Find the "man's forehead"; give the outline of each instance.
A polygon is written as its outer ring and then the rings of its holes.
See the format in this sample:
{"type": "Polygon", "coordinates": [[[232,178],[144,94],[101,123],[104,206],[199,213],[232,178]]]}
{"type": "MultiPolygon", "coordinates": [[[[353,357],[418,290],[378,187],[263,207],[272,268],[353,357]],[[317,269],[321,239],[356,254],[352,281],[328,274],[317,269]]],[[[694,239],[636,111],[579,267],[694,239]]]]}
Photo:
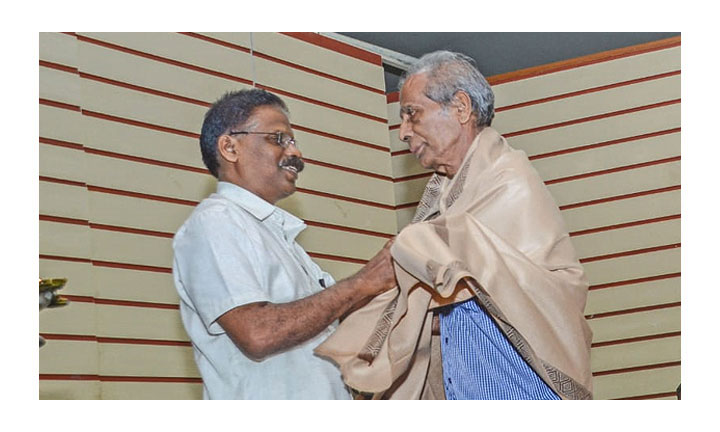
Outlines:
{"type": "Polygon", "coordinates": [[[278,107],[267,105],[263,105],[255,108],[246,123],[247,127],[262,125],[260,126],[272,126],[276,127],[285,126],[289,129],[290,125],[288,117],[284,111],[278,107]]]}
{"type": "Polygon", "coordinates": [[[405,82],[400,93],[400,102],[401,106],[407,103],[417,102],[426,99],[424,92],[426,86],[427,78],[424,74],[417,74],[409,77],[405,82]]]}

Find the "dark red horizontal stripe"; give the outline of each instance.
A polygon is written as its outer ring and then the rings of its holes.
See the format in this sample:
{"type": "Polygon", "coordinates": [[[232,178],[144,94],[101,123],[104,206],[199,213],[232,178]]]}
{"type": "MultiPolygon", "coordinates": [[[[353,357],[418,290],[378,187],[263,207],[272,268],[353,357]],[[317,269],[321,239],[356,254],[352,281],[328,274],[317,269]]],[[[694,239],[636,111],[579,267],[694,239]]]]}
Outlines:
{"type": "Polygon", "coordinates": [[[64,109],[80,112],[81,110],[80,106],[50,100],[42,98],[39,98],[39,104],[64,109]]]}
{"type": "Polygon", "coordinates": [[[672,397],[677,397],[677,392],[666,392],[664,393],[660,393],[644,395],[622,398],[615,400],[646,400],[663,398],[672,397]]]}
{"type": "Polygon", "coordinates": [[[359,204],[381,208],[390,210],[394,210],[395,206],[375,202],[343,196],[334,194],[317,191],[301,188],[296,188],[297,191],[313,195],[334,199],[351,202],[359,204]]]}
{"type": "Polygon", "coordinates": [[[87,187],[86,183],[82,182],[62,179],[44,176],[39,176],[39,181],[62,184],[67,185],[81,187],[87,187]]]}
{"type": "Polygon", "coordinates": [[[681,75],[679,70],[646,77],[600,86],[562,94],[506,106],[497,108],[495,111],[500,112],[559,100],[612,89],[636,84],[648,81],[656,80],[672,76],[681,75]]]}
{"type": "Polygon", "coordinates": [[[95,303],[95,298],[91,296],[68,295],[63,294],[62,297],[66,298],[71,301],[73,302],[90,303],[95,303]]]}
{"type": "Polygon", "coordinates": [[[391,153],[392,158],[393,157],[406,154],[411,154],[411,151],[408,149],[404,149],[406,150],[402,150],[396,151],[391,153]]]}
{"type": "Polygon", "coordinates": [[[109,305],[116,306],[139,307],[144,308],[163,309],[178,310],[180,305],[176,304],[170,304],[153,302],[135,301],[120,300],[114,299],[99,298],[95,298],[94,301],[97,304],[109,305]]]}
{"type": "Polygon", "coordinates": [[[148,94],[151,94],[162,97],[187,103],[193,104],[209,108],[210,103],[190,98],[167,92],[115,80],[90,74],[80,71],[79,76],[84,79],[90,80],[128,89],[148,94]]]}
{"type": "Polygon", "coordinates": [[[423,172],[425,173],[421,173],[393,179],[393,181],[397,183],[401,182],[414,180],[422,178],[428,178],[432,176],[434,172],[423,172]]]}
{"type": "Polygon", "coordinates": [[[68,66],[53,62],[43,60],[39,60],[39,66],[45,67],[70,73],[77,74],[78,70],[76,67],[68,66]]]}
{"type": "Polygon", "coordinates": [[[556,156],[570,153],[583,151],[592,149],[635,141],[668,134],[677,133],[681,132],[681,128],[675,128],[666,130],[617,139],[608,141],[560,150],[532,156],[529,157],[530,160],[534,160],[556,156]]]}
{"type": "Polygon", "coordinates": [[[133,126],[145,128],[183,136],[198,139],[200,134],[162,126],[155,125],[150,123],[138,121],[97,112],[85,110],[82,110],[82,114],[91,117],[99,118],[105,120],[126,124],[133,126]]]}
{"type": "Polygon", "coordinates": [[[120,382],[145,382],[168,383],[202,383],[202,378],[174,377],[150,377],[128,376],[113,376],[82,374],[39,374],[39,380],[57,380],[80,381],[120,382]]]}
{"type": "Polygon", "coordinates": [[[396,210],[408,208],[415,207],[418,205],[419,201],[415,201],[417,202],[413,202],[404,204],[397,205],[395,208],[396,210]]]}
{"type": "Polygon", "coordinates": [[[385,94],[383,90],[374,88],[369,86],[351,81],[316,70],[275,57],[255,51],[254,56],[290,67],[296,69],[332,80],[378,94],[385,94]]]}
{"type": "Polygon", "coordinates": [[[626,373],[648,370],[659,369],[671,367],[680,366],[681,362],[676,360],[675,362],[671,362],[655,364],[633,367],[610,370],[594,372],[592,373],[593,377],[626,373]]]}
{"type": "Polygon", "coordinates": [[[375,116],[358,111],[353,110],[304,96],[294,93],[261,84],[256,84],[256,87],[269,91],[278,95],[282,95],[323,107],[350,114],[385,124],[387,124],[387,119],[375,116]]]}
{"type": "Polygon", "coordinates": [[[308,252],[308,255],[314,258],[321,259],[331,260],[336,261],[353,263],[358,264],[367,264],[368,260],[359,259],[339,256],[326,254],[314,253],[308,252]]]}
{"type": "Polygon", "coordinates": [[[654,247],[640,249],[609,254],[598,256],[584,258],[580,259],[581,263],[593,262],[595,261],[611,259],[628,256],[643,254],[659,251],[673,249],[678,248],[682,245],[680,243],[672,244],[654,247]]]}
{"type": "Polygon", "coordinates": [[[85,42],[134,55],[172,65],[219,77],[248,85],[252,85],[252,81],[247,79],[242,78],[205,68],[191,64],[152,54],[151,54],[122,46],[116,44],[95,39],[81,35],[76,35],[79,41],[85,42]]]}
{"type": "Polygon", "coordinates": [[[539,76],[582,67],[594,64],[601,63],[642,54],[676,47],[681,45],[681,36],[636,45],[598,53],[576,58],[533,67],[529,68],[489,77],[488,82],[492,85],[497,85],[509,82],[522,80],[539,76]]]}
{"type": "Polygon", "coordinates": [[[614,117],[620,116],[636,112],[648,110],[681,103],[679,98],[673,100],[647,105],[596,115],[571,120],[543,126],[503,134],[505,138],[534,133],[568,126],[583,123],[614,117]]]}
{"type": "Polygon", "coordinates": [[[589,290],[593,290],[609,288],[627,285],[630,285],[642,283],[675,278],[681,278],[681,272],[675,272],[677,273],[672,273],[652,276],[620,281],[616,281],[608,283],[593,285],[589,286],[589,290]]]}
{"type": "Polygon", "coordinates": [[[374,178],[385,181],[393,181],[392,177],[382,175],[371,172],[350,168],[338,165],[320,161],[303,157],[303,160],[307,163],[314,165],[321,166],[342,171],[360,175],[363,176],[374,178]]]}
{"type": "Polygon", "coordinates": [[[209,42],[229,48],[237,50],[248,54],[252,53],[250,48],[208,36],[197,33],[191,32],[178,32],[180,34],[198,39],[209,42]]]}
{"type": "Polygon", "coordinates": [[[77,262],[86,263],[91,264],[91,260],[87,258],[79,257],[58,256],[54,255],[44,254],[39,254],[39,259],[43,259],[60,261],[77,262]]]}
{"type": "Polygon", "coordinates": [[[671,303],[654,305],[615,311],[586,315],[585,318],[589,320],[596,319],[604,318],[612,316],[625,315],[632,314],[654,310],[673,308],[682,306],[680,302],[675,302],[671,303]]]}
{"type": "Polygon", "coordinates": [[[389,148],[374,144],[329,133],[309,128],[295,124],[291,124],[291,127],[294,129],[329,138],[350,143],[377,150],[384,152],[389,152],[389,148]]]}
{"type": "Polygon", "coordinates": [[[152,339],[125,338],[109,337],[105,337],[93,335],[51,334],[47,333],[42,333],[39,335],[48,340],[77,341],[82,341],[99,343],[114,344],[144,345],[159,346],[174,346],[191,347],[191,342],[187,341],[162,340],[152,339]]]}
{"type": "Polygon", "coordinates": [[[635,197],[644,196],[667,192],[669,191],[680,190],[681,186],[677,185],[678,186],[672,186],[649,190],[626,194],[603,198],[559,206],[560,211],[564,210],[587,206],[595,205],[613,201],[635,198],[635,197]]]}
{"type": "Polygon", "coordinates": [[[97,337],[93,335],[77,335],[63,334],[59,334],[39,333],[44,339],[51,340],[77,341],[82,341],[97,342],[97,337]]]}
{"type": "Polygon", "coordinates": [[[39,214],[39,220],[42,221],[55,222],[68,224],[72,224],[88,226],[89,225],[87,220],[63,217],[54,216],[39,214]]]}
{"type": "Polygon", "coordinates": [[[115,344],[143,345],[162,346],[173,346],[190,347],[192,346],[191,342],[185,341],[160,340],[150,339],[142,339],[120,338],[101,337],[97,337],[98,343],[115,344]]]}
{"type": "Polygon", "coordinates": [[[92,185],[87,185],[88,191],[102,193],[118,195],[149,200],[166,202],[176,204],[190,206],[195,206],[200,203],[198,201],[186,200],[163,196],[115,189],[92,185]]]}
{"type": "Polygon", "coordinates": [[[607,341],[599,342],[591,344],[591,348],[598,348],[607,346],[623,344],[639,342],[651,340],[670,338],[673,337],[677,337],[681,335],[680,330],[675,332],[671,332],[659,334],[636,337],[630,338],[607,341]]]}
{"type": "Polygon", "coordinates": [[[396,92],[388,93],[386,96],[386,100],[388,104],[390,103],[399,102],[399,91],[394,91],[396,92]]]}
{"type": "Polygon", "coordinates": [[[174,233],[163,232],[151,230],[142,229],[102,224],[94,223],[90,222],[89,224],[91,228],[96,229],[134,234],[144,235],[165,238],[172,238],[174,235],[174,233]]]}
{"type": "Polygon", "coordinates": [[[60,140],[42,137],[39,137],[39,141],[40,143],[52,145],[62,147],[70,148],[76,150],[84,150],[84,146],[82,144],[76,143],[60,140]]]}
{"type": "Polygon", "coordinates": [[[209,171],[205,168],[169,162],[159,160],[136,156],[107,151],[88,147],[84,147],[84,151],[87,153],[118,159],[127,160],[140,163],[171,168],[176,169],[210,175],[209,171]]]}
{"type": "Polygon", "coordinates": [[[585,235],[600,232],[631,227],[636,226],[649,224],[672,220],[681,219],[681,214],[675,214],[677,215],[672,215],[655,218],[641,220],[624,223],[617,224],[594,228],[582,230],[577,231],[569,233],[570,237],[585,235]]]}
{"type": "Polygon", "coordinates": [[[154,272],[163,273],[172,273],[172,268],[166,267],[151,266],[134,264],[114,262],[93,260],[92,261],[93,266],[134,270],[154,272]]]}
{"type": "Polygon", "coordinates": [[[596,171],[545,181],[545,185],[549,185],[564,182],[572,181],[580,179],[603,175],[624,171],[636,169],[644,167],[665,164],[680,161],[681,157],[677,156],[675,157],[671,157],[658,160],[645,162],[596,171]]]}
{"type": "Polygon", "coordinates": [[[312,32],[282,32],[280,33],[330,50],[380,66],[382,65],[382,57],[376,54],[334,39],[329,38],[312,32]]]}
{"type": "Polygon", "coordinates": [[[320,222],[305,220],[305,222],[308,226],[312,226],[342,231],[385,238],[390,238],[394,237],[394,234],[382,233],[383,232],[372,231],[354,228],[342,226],[320,222]]]}

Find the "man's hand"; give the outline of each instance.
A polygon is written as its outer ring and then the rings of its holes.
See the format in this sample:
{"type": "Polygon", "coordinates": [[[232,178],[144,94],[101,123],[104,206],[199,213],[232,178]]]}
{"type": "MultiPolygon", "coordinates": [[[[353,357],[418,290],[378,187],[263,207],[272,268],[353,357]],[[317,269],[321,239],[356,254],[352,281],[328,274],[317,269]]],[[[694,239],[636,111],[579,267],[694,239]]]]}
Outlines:
{"type": "Polygon", "coordinates": [[[379,252],[359,271],[353,277],[359,285],[358,289],[362,290],[365,296],[372,297],[389,290],[397,285],[394,270],[392,263],[392,257],[390,253],[390,248],[394,242],[394,238],[389,240],[379,252]]]}

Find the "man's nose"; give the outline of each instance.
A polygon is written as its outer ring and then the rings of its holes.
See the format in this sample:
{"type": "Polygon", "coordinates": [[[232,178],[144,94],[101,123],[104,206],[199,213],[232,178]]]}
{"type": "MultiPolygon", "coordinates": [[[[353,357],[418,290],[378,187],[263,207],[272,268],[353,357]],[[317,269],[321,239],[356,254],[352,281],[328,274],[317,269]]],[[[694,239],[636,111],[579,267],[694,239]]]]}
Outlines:
{"type": "Polygon", "coordinates": [[[289,156],[295,156],[299,158],[302,158],[302,154],[298,147],[293,143],[288,145],[285,149],[285,154],[289,156]]]}
{"type": "Polygon", "coordinates": [[[403,118],[400,125],[399,132],[399,139],[404,142],[406,142],[409,146],[409,142],[412,135],[412,129],[408,121],[404,118],[403,118]]]}

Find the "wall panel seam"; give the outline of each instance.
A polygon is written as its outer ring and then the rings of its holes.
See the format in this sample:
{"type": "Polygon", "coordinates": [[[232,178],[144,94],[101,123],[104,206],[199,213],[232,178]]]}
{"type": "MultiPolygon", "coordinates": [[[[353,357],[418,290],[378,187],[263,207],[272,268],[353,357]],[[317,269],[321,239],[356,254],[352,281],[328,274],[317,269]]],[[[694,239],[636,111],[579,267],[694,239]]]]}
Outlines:
{"type": "Polygon", "coordinates": [[[593,228],[571,232],[568,234],[572,237],[585,235],[600,232],[613,230],[656,223],[670,220],[681,219],[681,214],[670,215],[658,217],[617,224],[593,228]]]}
{"type": "Polygon", "coordinates": [[[116,344],[139,345],[164,346],[171,346],[190,347],[193,345],[188,341],[177,340],[155,339],[123,338],[113,337],[108,337],[93,335],[82,335],[58,333],[46,333],[44,332],[39,335],[48,340],[75,341],[83,341],[104,344],[116,344]]]}
{"type": "Polygon", "coordinates": [[[579,96],[632,85],[644,82],[656,80],[678,75],[682,74],[680,70],[668,72],[659,74],[630,80],[580,90],[556,95],[534,100],[519,103],[496,108],[494,112],[502,112],[525,107],[579,96]]]}
{"type": "Polygon", "coordinates": [[[548,180],[544,182],[547,185],[573,181],[586,178],[610,174],[618,172],[626,171],[640,168],[650,166],[666,164],[679,161],[681,160],[681,155],[672,157],[649,161],[612,168],[584,173],[565,177],[548,180]]]}
{"type": "Polygon", "coordinates": [[[589,290],[594,290],[610,288],[627,285],[637,284],[641,283],[667,279],[677,278],[681,278],[681,272],[673,272],[675,273],[670,273],[651,276],[640,278],[617,281],[589,286],[589,290]]]}
{"type": "Polygon", "coordinates": [[[635,308],[598,313],[585,315],[586,320],[600,319],[612,316],[633,314],[641,312],[679,307],[681,306],[681,302],[670,302],[672,303],[667,303],[655,305],[639,307],[635,308]]]}
{"type": "Polygon", "coordinates": [[[629,199],[637,197],[650,195],[672,191],[679,190],[681,189],[681,185],[672,186],[647,190],[624,194],[608,197],[574,203],[558,206],[561,211],[575,208],[595,205],[615,201],[629,199]]]}
{"type": "Polygon", "coordinates": [[[680,98],[631,108],[599,114],[552,124],[501,134],[506,138],[529,134],[578,124],[585,123],[608,118],[620,116],[636,112],[649,110],[677,104],[681,102],[680,98]]]}
{"type": "Polygon", "coordinates": [[[578,152],[609,146],[645,139],[669,134],[678,133],[682,130],[678,127],[639,135],[590,144],[576,147],[568,148],[556,151],[534,155],[528,157],[531,161],[534,160],[558,156],[571,153],[578,152]]]}
{"type": "Polygon", "coordinates": [[[674,243],[672,244],[652,247],[632,250],[619,252],[615,253],[596,256],[583,258],[579,259],[580,263],[584,263],[630,256],[643,254],[655,252],[665,250],[675,249],[681,247],[681,243],[674,243]]]}
{"type": "Polygon", "coordinates": [[[594,372],[592,373],[593,377],[626,373],[655,369],[659,369],[664,368],[680,366],[682,362],[678,361],[672,362],[667,362],[634,367],[623,368],[603,371],[594,372]]]}
{"type": "Polygon", "coordinates": [[[618,345],[639,342],[651,340],[671,338],[681,336],[681,331],[676,331],[674,332],[670,332],[658,334],[642,336],[630,338],[621,339],[592,343],[590,348],[599,348],[607,346],[618,345]]]}

